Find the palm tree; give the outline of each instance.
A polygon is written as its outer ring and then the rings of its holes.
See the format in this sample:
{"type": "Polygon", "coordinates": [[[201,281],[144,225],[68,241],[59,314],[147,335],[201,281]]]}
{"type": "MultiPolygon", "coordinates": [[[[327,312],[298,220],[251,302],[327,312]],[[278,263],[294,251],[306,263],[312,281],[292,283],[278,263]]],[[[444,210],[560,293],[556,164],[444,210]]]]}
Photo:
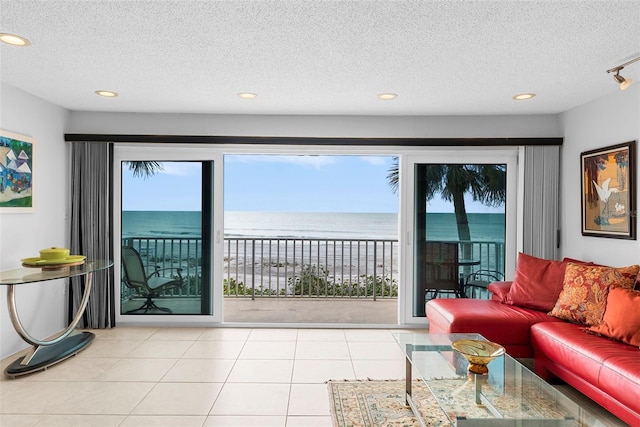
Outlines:
{"type": "Polygon", "coordinates": [[[159,162],[153,161],[128,161],[123,163],[128,164],[129,170],[133,171],[133,177],[139,177],[148,178],[165,169],[163,167],[159,162]]]}
{"type": "MultiPolygon", "coordinates": [[[[420,188],[419,195],[424,195],[425,204],[439,194],[442,199],[453,203],[459,240],[464,241],[470,240],[469,226],[464,196],[469,193],[474,201],[478,201],[487,206],[499,206],[505,203],[506,197],[506,166],[498,164],[427,164],[418,166],[417,172],[416,185],[420,188]]],[[[393,191],[397,192],[399,184],[399,171],[398,160],[396,156],[387,176],[388,182],[393,191]]]]}

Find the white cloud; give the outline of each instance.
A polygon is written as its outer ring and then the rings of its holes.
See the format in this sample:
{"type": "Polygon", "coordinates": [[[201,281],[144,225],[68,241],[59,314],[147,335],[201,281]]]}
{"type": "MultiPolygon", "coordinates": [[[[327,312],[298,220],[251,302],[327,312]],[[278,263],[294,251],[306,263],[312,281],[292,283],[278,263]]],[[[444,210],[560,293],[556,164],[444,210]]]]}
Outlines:
{"type": "Polygon", "coordinates": [[[389,159],[389,157],[377,156],[361,156],[360,159],[367,163],[372,164],[370,165],[376,166],[385,165],[389,159]]]}
{"type": "Polygon", "coordinates": [[[163,174],[175,176],[191,176],[195,175],[200,174],[202,169],[200,162],[158,162],[163,166],[163,170],[158,173],[163,174]]]}

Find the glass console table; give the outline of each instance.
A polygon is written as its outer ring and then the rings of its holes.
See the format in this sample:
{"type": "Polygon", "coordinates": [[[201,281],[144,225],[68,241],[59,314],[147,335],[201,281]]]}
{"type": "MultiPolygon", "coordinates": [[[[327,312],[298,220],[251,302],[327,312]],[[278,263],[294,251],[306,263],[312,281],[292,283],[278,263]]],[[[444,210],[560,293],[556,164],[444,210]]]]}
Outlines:
{"type": "Polygon", "coordinates": [[[406,401],[423,427],[426,425],[412,395],[412,380],[414,371],[426,385],[451,425],[461,427],[469,426],[488,427],[510,426],[527,427],[573,427],[582,410],[577,403],[568,398],[516,360],[507,355],[496,358],[488,364],[489,371],[487,375],[469,374],[467,360],[452,348],[451,343],[459,339],[485,340],[480,334],[440,334],[418,333],[398,333],[393,335],[406,356],[406,401]],[[481,385],[475,382],[482,381],[481,385]]]}
{"type": "Polygon", "coordinates": [[[25,356],[20,357],[5,369],[5,376],[14,377],[38,371],[60,362],[76,354],[90,344],[96,335],[90,332],[73,332],[83,314],[89,298],[92,282],[92,276],[94,272],[106,269],[113,265],[112,261],[104,260],[86,261],[80,265],[54,269],[22,268],[0,272],[0,285],[7,286],[7,301],[10,319],[16,331],[22,339],[32,346],[25,356]],[[15,297],[15,287],[27,284],[67,278],[86,275],[85,287],[81,302],[76,315],[67,328],[59,332],[49,339],[43,340],[32,337],[25,329],[18,316],[15,297]]]}

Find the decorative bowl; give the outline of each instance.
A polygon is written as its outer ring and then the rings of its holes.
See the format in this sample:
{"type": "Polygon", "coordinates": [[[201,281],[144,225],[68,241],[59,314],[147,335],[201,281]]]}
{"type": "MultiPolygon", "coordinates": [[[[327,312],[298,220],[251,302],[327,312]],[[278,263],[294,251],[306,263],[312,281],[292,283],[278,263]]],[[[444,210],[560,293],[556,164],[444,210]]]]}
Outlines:
{"type": "Polygon", "coordinates": [[[68,258],[70,253],[70,250],[66,248],[50,247],[52,248],[46,248],[39,251],[41,260],[47,260],[51,261],[56,260],[60,260],[68,258]]]}
{"type": "Polygon", "coordinates": [[[487,365],[496,358],[504,355],[505,351],[504,347],[496,343],[489,341],[466,339],[454,341],[452,344],[452,348],[458,352],[469,362],[468,371],[472,373],[483,375],[488,373],[488,369],[487,365]]]}

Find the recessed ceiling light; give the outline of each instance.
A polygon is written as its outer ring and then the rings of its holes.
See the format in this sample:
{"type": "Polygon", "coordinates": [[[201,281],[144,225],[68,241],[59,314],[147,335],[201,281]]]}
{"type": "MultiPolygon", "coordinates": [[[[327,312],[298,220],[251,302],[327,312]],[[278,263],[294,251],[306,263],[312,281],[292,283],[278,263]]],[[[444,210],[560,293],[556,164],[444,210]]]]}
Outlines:
{"type": "Polygon", "coordinates": [[[96,94],[103,97],[117,97],[118,95],[118,93],[112,91],[106,90],[98,90],[94,92],[96,93],[96,94]]]}
{"type": "Polygon", "coordinates": [[[391,100],[395,99],[398,95],[394,93],[380,93],[382,94],[378,94],[377,97],[382,100],[391,100]]]}
{"type": "Polygon", "coordinates": [[[516,100],[527,100],[532,98],[536,96],[536,94],[534,93],[520,93],[522,94],[517,94],[513,96],[513,99],[516,100]]]}
{"type": "Polygon", "coordinates": [[[255,99],[258,95],[255,93],[245,92],[241,92],[236,95],[243,99],[255,99]]]}
{"type": "Polygon", "coordinates": [[[23,47],[28,46],[31,44],[29,40],[23,37],[14,34],[6,33],[0,33],[0,41],[15,46],[23,47]]]}

